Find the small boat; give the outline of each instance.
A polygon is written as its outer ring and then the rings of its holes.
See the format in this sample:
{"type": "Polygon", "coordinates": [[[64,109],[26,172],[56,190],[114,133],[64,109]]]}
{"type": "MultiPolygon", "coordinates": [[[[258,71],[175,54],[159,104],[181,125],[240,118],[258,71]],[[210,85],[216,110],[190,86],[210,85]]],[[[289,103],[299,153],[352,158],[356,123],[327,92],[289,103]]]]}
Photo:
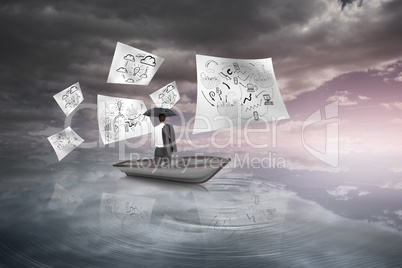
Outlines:
{"type": "Polygon", "coordinates": [[[203,183],[209,180],[232,160],[229,158],[210,156],[188,156],[186,157],[176,157],[171,159],[170,163],[164,163],[160,165],[156,165],[153,159],[149,159],[127,160],[113,165],[128,176],[132,176],[172,181],[188,183],[203,183]]]}

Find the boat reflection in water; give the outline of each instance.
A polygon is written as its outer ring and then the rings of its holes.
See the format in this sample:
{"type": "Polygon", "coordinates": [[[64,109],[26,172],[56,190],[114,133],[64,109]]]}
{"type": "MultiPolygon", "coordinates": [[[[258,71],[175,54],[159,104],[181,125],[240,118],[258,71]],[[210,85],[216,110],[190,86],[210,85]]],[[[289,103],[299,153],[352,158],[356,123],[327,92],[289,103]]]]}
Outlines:
{"type": "Polygon", "coordinates": [[[287,210],[288,199],[292,194],[284,189],[279,190],[272,185],[262,182],[256,187],[252,185],[243,185],[244,181],[219,177],[203,185],[179,183],[175,182],[126,177],[121,179],[119,190],[112,193],[103,193],[100,206],[100,220],[103,240],[107,246],[103,252],[119,252],[122,263],[145,254],[151,257],[136,262],[154,267],[163,267],[173,265],[177,267],[185,267],[189,265],[196,267],[219,267],[219,264],[229,264],[233,267],[245,267],[251,258],[264,258],[276,256],[280,256],[283,224],[287,210]],[[126,184],[131,186],[129,192],[122,189],[126,184]]]}

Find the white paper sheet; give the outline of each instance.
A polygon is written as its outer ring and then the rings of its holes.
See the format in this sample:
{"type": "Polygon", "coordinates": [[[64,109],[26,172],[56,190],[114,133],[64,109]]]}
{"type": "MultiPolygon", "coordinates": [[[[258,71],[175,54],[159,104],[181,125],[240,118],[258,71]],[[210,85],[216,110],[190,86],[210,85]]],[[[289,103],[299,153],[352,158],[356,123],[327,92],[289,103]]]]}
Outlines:
{"type": "Polygon", "coordinates": [[[163,87],[151,94],[150,95],[151,99],[153,100],[157,107],[166,108],[170,109],[180,98],[180,97],[175,80],[167,85],[163,87]]]}
{"type": "Polygon", "coordinates": [[[204,240],[207,246],[211,245],[234,250],[247,248],[253,241],[257,241],[263,238],[267,242],[261,250],[266,254],[273,255],[281,253],[281,241],[283,224],[287,211],[287,207],[289,196],[287,193],[253,193],[249,192],[245,193],[228,191],[213,195],[195,194],[195,198],[201,223],[204,227],[203,231],[204,235],[204,240]],[[215,204],[221,202],[220,207],[215,204]]]}
{"type": "Polygon", "coordinates": [[[147,228],[150,222],[155,199],[138,196],[119,195],[107,193],[103,193],[102,195],[100,207],[100,219],[102,231],[110,229],[116,230],[121,229],[122,232],[138,231],[138,232],[147,228]]]}
{"type": "Polygon", "coordinates": [[[97,110],[99,130],[103,143],[107,144],[150,133],[152,130],[152,125],[149,117],[143,115],[147,110],[143,101],[139,100],[113,97],[98,95],[98,99],[97,110]]]}
{"type": "Polygon", "coordinates": [[[165,214],[159,225],[158,229],[159,233],[158,232],[158,237],[164,238],[165,241],[175,241],[177,242],[181,240],[184,235],[185,231],[183,225],[179,222],[175,220],[171,217],[169,215],[165,214]]]}
{"type": "Polygon", "coordinates": [[[79,84],[78,82],[73,85],[65,89],[57,94],[53,96],[56,101],[59,105],[60,107],[66,115],[67,116],[84,100],[83,95],[79,84]]]}
{"type": "Polygon", "coordinates": [[[271,58],[251,60],[222,58],[200,55],[196,55],[197,73],[197,100],[196,117],[194,125],[193,133],[198,133],[216,130],[217,129],[255,123],[285,119],[290,118],[279,91],[274,72],[271,58]]]}
{"type": "Polygon", "coordinates": [[[62,212],[68,215],[72,215],[78,206],[82,203],[83,199],[56,183],[54,191],[51,199],[48,205],[48,208],[53,210],[57,210],[62,212]]]}
{"type": "Polygon", "coordinates": [[[84,140],[78,135],[69,127],[66,128],[66,129],[56,134],[49,137],[48,138],[48,139],[55,151],[59,161],[61,160],[77,147],[81,144],[84,140]]]}
{"type": "Polygon", "coordinates": [[[155,55],[127,45],[119,42],[117,42],[116,48],[109,73],[107,81],[109,83],[113,83],[137,85],[148,85],[151,80],[164,60],[164,59],[155,55]]]}

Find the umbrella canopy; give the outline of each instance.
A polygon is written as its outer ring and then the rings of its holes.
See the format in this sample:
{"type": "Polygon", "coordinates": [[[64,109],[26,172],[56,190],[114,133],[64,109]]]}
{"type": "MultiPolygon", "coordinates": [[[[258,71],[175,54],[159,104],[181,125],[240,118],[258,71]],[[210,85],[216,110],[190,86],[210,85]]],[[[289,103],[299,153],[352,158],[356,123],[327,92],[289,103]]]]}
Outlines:
{"type": "Polygon", "coordinates": [[[165,114],[167,116],[165,117],[177,116],[171,109],[165,108],[156,107],[151,109],[150,109],[146,111],[143,115],[151,117],[157,117],[161,114],[165,114]]]}

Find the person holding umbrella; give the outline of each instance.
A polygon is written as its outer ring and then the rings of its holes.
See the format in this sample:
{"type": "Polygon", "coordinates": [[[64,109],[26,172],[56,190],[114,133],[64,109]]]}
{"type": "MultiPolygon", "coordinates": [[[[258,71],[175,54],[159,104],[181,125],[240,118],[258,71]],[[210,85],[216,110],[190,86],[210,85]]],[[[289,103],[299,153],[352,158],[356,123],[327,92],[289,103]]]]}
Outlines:
{"type": "Polygon", "coordinates": [[[153,108],[144,113],[144,115],[149,116],[158,116],[159,120],[159,124],[154,129],[155,150],[154,155],[154,160],[156,165],[159,165],[163,163],[170,163],[171,157],[173,152],[177,152],[177,149],[175,137],[175,132],[173,126],[165,123],[167,116],[177,116],[172,110],[164,108],[153,108]]]}

